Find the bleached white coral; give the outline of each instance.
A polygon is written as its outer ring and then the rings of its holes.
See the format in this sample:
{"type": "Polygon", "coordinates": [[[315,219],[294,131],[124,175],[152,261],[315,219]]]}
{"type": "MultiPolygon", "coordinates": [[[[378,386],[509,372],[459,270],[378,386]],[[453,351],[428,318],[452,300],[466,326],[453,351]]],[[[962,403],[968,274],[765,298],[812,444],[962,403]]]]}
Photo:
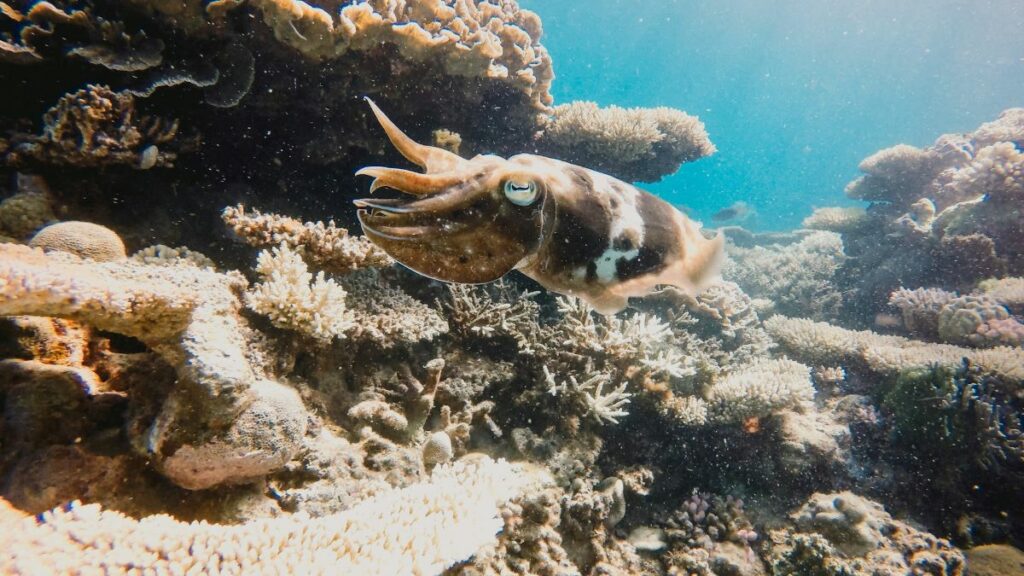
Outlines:
{"type": "Polygon", "coordinates": [[[268,317],[275,326],[301,332],[322,341],[343,337],[354,324],[346,309],[344,289],[332,280],[326,279],[322,270],[314,277],[299,254],[283,244],[275,249],[260,252],[255,270],[262,276],[262,282],[255,285],[247,294],[247,304],[253,310],[268,317]]]}
{"type": "Polygon", "coordinates": [[[479,455],[436,467],[429,480],[404,488],[384,492],[343,512],[314,519],[304,514],[257,520],[243,525],[214,525],[203,522],[183,523],[163,514],[136,520],[95,505],[78,504],[44,513],[38,522],[33,516],[0,532],[0,546],[5,552],[0,559],[0,572],[7,574],[37,574],[44,565],[46,573],[281,573],[386,575],[403,574],[418,575],[437,574],[493,542],[504,526],[498,508],[533,485],[547,481],[545,475],[527,471],[521,466],[479,455]]]}
{"type": "Polygon", "coordinates": [[[610,391],[605,392],[605,386],[611,381],[611,375],[599,371],[580,383],[573,374],[560,384],[556,382],[555,377],[545,365],[543,370],[549,393],[555,395],[571,393],[579,397],[587,407],[587,413],[600,423],[618,424],[618,419],[629,415],[624,408],[629,402],[632,395],[626,391],[627,382],[623,382],[610,391]]]}
{"type": "Polygon", "coordinates": [[[708,395],[708,401],[711,407],[710,412],[716,420],[736,422],[751,417],[764,416],[781,409],[794,407],[802,402],[812,400],[815,392],[810,377],[810,367],[788,359],[771,359],[757,362],[733,372],[711,388],[708,395]]]}

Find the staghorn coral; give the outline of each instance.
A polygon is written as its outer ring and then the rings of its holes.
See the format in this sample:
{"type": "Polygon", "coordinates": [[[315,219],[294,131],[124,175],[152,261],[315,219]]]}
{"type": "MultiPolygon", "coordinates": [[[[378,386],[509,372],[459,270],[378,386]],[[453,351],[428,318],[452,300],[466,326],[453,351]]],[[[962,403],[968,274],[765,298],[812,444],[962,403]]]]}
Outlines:
{"type": "Polygon", "coordinates": [[[740,422],[752,417],[762,417],[784,409],[797,407],[800,403],[812,400],[815,392],[810,380],[810,368],[788,359],[772,359],[737,368],[711,387],[707,394],[710,416],[715,420],[727,422],[740,422]]]}
{"type": "Polygon", "coordinates": [[[361,236],[350,236],[347,230],[336,227],[333,221],[325,224],[321,222],[303,223],[294,219],[274,214],[263,214],[257,210],[247,213],[243,205],[224,208],[221,218],[235,234],[253,247],[264,248],[276,247],[283,244],[300,253],[311,266],[332,273],[344,274],[361,268],[390,266],[394,261],[379,248],[361,236]]]}
{"type": "Polygon", "coordinates": [[[649,109],[641,108],[599,107],[595,102],[579,101],[555,107],[536,144],[541,152],[570,162],[606,172],[627,181],[652,182],[677,171],[681,164],[711,155],[716,151],[699,119],[672,108],[662,107],[649,109]]]}
{"type": "Polygon", "coordinates": [[[247,306],[256,312],[267,316],[276,327],[300,332],[322,342],[344,337],[347,331],[354,327],[355,323],[348,312],[345,301],[346,291],[331,279],[326,279],[322,270],[314,277],[299,254],[291,250],[285,243],[278,247],[260,252],[255,270],[263,278],[246,295],[247,306]]]}
{"type": "Polygon", "coordinates": [[[539,41],[541,34],[541,20],[532,12],[521,9],[513,2],[473,2],[460,0],[451,4],[381,0],[361,1],[344,7],[334,14],[300,0],[260,0],[253,3],[278,40],[310,58],[331,60],[338,58],[347,52],[365,50],[381,44],[395,45],[402,56],[414,60],[438,59],[450,75],[498,79],[522,90],[538,110],[544,110],[552,101],[548,92],[553,76],[550,57],[539,41]]]}
{"type": "Polygon", "coordinates": [[[763,297],[773,300],[777,311],[784,314],[806,316],[821,319],[834,317],[842,304],[842,296],[835,282],[835,275],[845,258],[842,241],[837,233],[820,231],[808,234],[789,244],[774,244],[765,246],[743,247],[733,244],[728,245],[729,258],[723,269],[723,275],[726,279],[734,281],[747,293],[754,297],[763,297]]]}
{"type": "Polygon", "coordinates": [[[99,262],[123,261],[127,256],[123,240],[113,231],[106,227],[88,222],[66,221],[47,226],[38,231],[29,241],[30,246],[48,251],[60,251],[76,255],[84,259],[89,259],[99,262]]]}
{"type": "Polygon", "coordinates": [[[625,392],[627,383],[623,382],[606,393],[604,389],[611,379],[610,375],[606,373],[595,373],[582,382],[578,382],[575,375],[570,374],[567,380],[560,384],[556,382],[555,378],[545,365],[544,370],[545,379],[548,385],[548,393],[553,396],[575,396],[585,404],[585,414],[592,416],[598,423],[617,424],[619,419],[629,414],[624,408],[628,403],[632,394],[625,392]]]}
{"type": "Polygon", "coordinates": [[[231,526],[179,522],[165,515],[151,516],[137,520],[90,505],[75,504],[43,514],[38,522],[33,518],[9,521],[3,537],[5,550],[17,551],[2,560],[4,573],[32,573],[41,563],[58,572],[88,569],[113,573],[137,573],[148,570],[167,571],[271,572],[390,574],[434,574],[474,554],[503,528],[497,508],[516,495],[546,481],[543,476],[508,463],[480,456],[435,468],[429,480],[401,489],[381,493],[344,512],[314,519],[305,515],[287,516],[231,526]]]}
{"type": "Polygon", "coordinates": [[[8,164],[21,165],[32,162],[87,167],[105,166],[119,164],[141,169],[172,166],[176,156],[172,143],[178,134],[178,122],[138,114],[135,108],[135,98],[131,94],[115,92],[105,86],[89,85],[79,91],[65,95],[43,117],[44,127],[42,135],[29,137],[15,144],[6,157],[8,164]]]}
{"type": "Polygon", "coordinates": [[[178,382],[152,418],[138,425],[131,438],[136,450],[151,457],[158,470],[178,484],[193,489],[253,479],[280,467],[295,454],[306,428],[306,413],[295,391],[264,376],[262,368],[250,360],[249,328],[238,313],[241,306],[239,295],[246,285],[244,279],[190,266],[149,266],[128,261],[95,263],[64,253],[48,253],[21,246],[0,244],[0,315],[28,314],[67,317],[102,329],[135,337],[148,345],[178,370],[178,382]]]}

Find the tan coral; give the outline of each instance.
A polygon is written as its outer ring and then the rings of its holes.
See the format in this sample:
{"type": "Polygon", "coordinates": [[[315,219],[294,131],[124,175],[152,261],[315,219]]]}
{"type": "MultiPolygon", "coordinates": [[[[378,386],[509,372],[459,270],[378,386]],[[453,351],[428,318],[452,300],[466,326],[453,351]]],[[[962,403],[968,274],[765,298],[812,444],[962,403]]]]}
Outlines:
{"type": "Polygon", "coordinates": [[[815,391],[810,378],[810,368],[797,362],[786,359],[771,359],[754,363],[736,370],[711,387],[707,395],[711,417],[717,421],[738,423],[752,417],[763,417],[784,409],[794,408],[813,399],[815,391]]]}
{"type": "Polygon", "coordinates": [[[190,488],[202,488],[220,483],[250,479],[278,468],[296,452],[306,425],[306,414],[295,391],[267,378],[259,366],[250,361],[249,328],[239,313],[245,280],[236,274],[225,275],[191,266],[149,266],[128,261],[97,263],[59,252],[47,254],[22,245],[0,245],[0,315],[39,315],[67,317],[104,330],[132,336],[144,342],[176,368],[179,380],[156,418],[133,439],[137,450],[152,457],[157,467],[177,483],[190,488]],[[188,465],[202,463],[201,472],[188,465]],[[233,458],[220,458],[231,452],[233,458]]]}
{"type": "Polygon", "coordinates": [[[5,524],[0,536],[3,549],[10,552],[0,559],[0,571],[11,574],[34,574],[41,565],[54,572],[96,571],[111,574],[132,574],[146,572],[184,572],[256,573],[279,572],[311,574],[436,574],[494,541],[503,524],[499,509],[506,501],[548,480],[543,474],[480,455],[436,468],[429,480],[403,488],[380,493],[346,511],[317,519],[301,514],[228,526],[203,523],[184,523],[162,514],[137,520],[91,505],[75,504],[43,514],[39,522],[34,518],[19,520],[15,513],[4,514],[5,524]]]}
{"type": "Polygon", "coordinates": [[[615,106],[601,108],[595,102],[580,101],[556,106],[538,142],[541,152],[581,165],[606,172],[628,181],[655,181],[668,174],[674,173],[681,164],[713,154],[716,150],[699,119],[670,107],[625,109],[615,106]]]}
{"type": "Polygon", "coordinates": [[[8,154],[8,161],[15,165],[33,162],[89,167],[120,164],[142,169],[158,166],[172,166],[177,155],[167,147],[178,135],[178,122],[140,115],[136,112],[134,95],[123,92],[115,92],[105,86],[89,85],[77,92],[66,94],[43,116],[44,128],[42,134],[20,143],[8,154]]]}
{"type": "Polygon", "coordinates": [[[814,209],[811,215],[807,216],[801,223],[804,228],[843,233],[856,229],[868,222],[867,212],[861,207],[824,207],[814,209]]]}
{"type": "Polygon", "coordinates": [[[854,331],[825,323],[777,315],[765,321],[765,328],[785,350],[797,358],[813,364],[860,366],[879,373],[892,375],[903,371],[939,365],[955,369],[964,358],[983,369],[1010,379],[1024,379],[1024,349],[1003,347],[981,350],[945,344],[916,341],[896,336],[883,335],[868,331],[854,331]]]}
{"type": "Polygon", "coordinates": [[[61,251],[99,262],[109,262],[123,260],[127,257],[124,243],[118,234],[107,227],[88,222],[66,221],[47,226],[35,234],[29,242],[30,246],[48,251],[61,251]]]}
{"type": "Polygon", "coordinates": [[[935,176],[935,172],[939,165],[939,158],[934,152],[904,144],[900,144],[879,151],[863,160],[858,168],[866,174],[846,186],[846,193],[850,198],[901,203],[908,201],[907,194],[914,194],[935,176]]]}
{"type": "Polygon", "coordinates": [[[498,79],[524,91],[537,109],[544,110],[552,103],[549,89],[553,76],[550,57],[539,41],[542,32],[539,18],[531,11],[520,9],[515,2],[502,2],[457,0],[451,3],[396,0],[367,0],[347,5],[334,13],[299,0],[258,0],[253,3],[278,40],[313,59],[335,59],[349,51],[366,50],[384,44],[394,45],[404,57],[418,61],[438,59],[450,75],[498,79]]]}
{"type": "Polygon", "coordinates": [[[222,218],[234,233],[251,245],[260,248],[276,247],[284,243],[294,250],[298,250],[312,267],[328,272],[341,274],[367,267],[382,267],[391,265],[394,261],[378,247],[361,236],[351,236],[346,229],[336,227],[333,221],[326,224],[322,222],[304,223],[294,219],[274,214],[265,214],[258,211],[246,212],[243,205],[223,209],[222,218]]]}
{"type": "Polygon", "coordinates": [[[54,210],[54,200],[44,180],[40,176],[18,174],[18,192],[0,201],[0,235],[6,235],[18,241],[24,241],[37,231],[57,219],[54,210]]]}

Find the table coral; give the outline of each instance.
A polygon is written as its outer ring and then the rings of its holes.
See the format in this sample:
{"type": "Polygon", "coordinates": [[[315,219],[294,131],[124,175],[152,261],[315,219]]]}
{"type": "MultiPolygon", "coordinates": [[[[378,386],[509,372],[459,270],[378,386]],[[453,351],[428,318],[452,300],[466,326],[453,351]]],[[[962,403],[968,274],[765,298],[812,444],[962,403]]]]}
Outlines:
{"type": "Polygon", "coordinates": [[[626,181],[652,182],[677,171],[681,164],[711,155],[716,151],[699,119],[672,108],[623,108],[616,106],[601,108],[595,102],[579,101],[557,106],[545,125],[537,144],[541,153],[611,174],[626,181]]]}
{"type": "Polygon", "coordinates": [[[313,574],[348,573],[374,575],[403,574],[434,574],[473,555],[479,548],[492,542],[503,526],[498,506],[545,481],[544,476],[511,464],[481,456],[437,467],[427,481],[379,494],[346,511],[314,519],[302,514],[227,526],[203,523],[184,523],[163,515],[135,519],[91,505],[73,504],[38,516],[19,520],[4,517],[3,549],[13,552],[0,561],[4,573],[34,574],[41,565],[56,571],[95,570],[118,574],[133,574],[151,570],[187,572],[193,570],[239,573],[299,572],[313,574]]]}

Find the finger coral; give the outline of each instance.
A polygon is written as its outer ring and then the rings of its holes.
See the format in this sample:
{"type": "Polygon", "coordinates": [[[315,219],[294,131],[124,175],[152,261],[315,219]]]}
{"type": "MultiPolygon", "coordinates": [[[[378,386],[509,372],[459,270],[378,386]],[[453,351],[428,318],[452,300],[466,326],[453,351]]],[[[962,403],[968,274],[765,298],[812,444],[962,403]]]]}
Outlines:
{"type": "Polygon", "coordinates": [[[32,574],[40,565],[57,572],[98,571],[113,574],[156,572],[287,573],[322,574],[340,573],[373,575],[410,574],[421,575],[438,574],[448,567],[473,555],[478,549],[492,542],[503,526],[498,507],[545,479],[516,465],[480,456],[436,467],[428,480],[408,487],[381,493],[341,513],[314,519],[302,514],[229,526],[200,523],[184,523],[162,514],[137,520],[93,505],[74,504],[34,517],[18,520],[6,519],[0,540],[8,553],[0,562],[0,570],[12,574],[32,574]]]}
{"type": "Polygon", "coordinates": [[[681,164],[714,154],[715,149],[699,119],[672,108],[662,107],[649,109],[641,108],[626,109],[616,106],[601,108],[595,102],[580,101],[556,106],[537,143],[542,152],[570,162],[606,172],[627,181],[652,182],[677,171],[681,164]]]}
{"type": "Polygon", "coordinates": [[[277,248],[260,252],[255,270],[263,279],[246,294],[247,305],[256,312],[265,315],[278,327],[298,331],[326,343],[335,338],[343,338],[354,323],[347,311],[345,301],[346,291],[331,279],[326,279],[322,270],[314,277],[301,257],[283,243],[277,248]]]}

